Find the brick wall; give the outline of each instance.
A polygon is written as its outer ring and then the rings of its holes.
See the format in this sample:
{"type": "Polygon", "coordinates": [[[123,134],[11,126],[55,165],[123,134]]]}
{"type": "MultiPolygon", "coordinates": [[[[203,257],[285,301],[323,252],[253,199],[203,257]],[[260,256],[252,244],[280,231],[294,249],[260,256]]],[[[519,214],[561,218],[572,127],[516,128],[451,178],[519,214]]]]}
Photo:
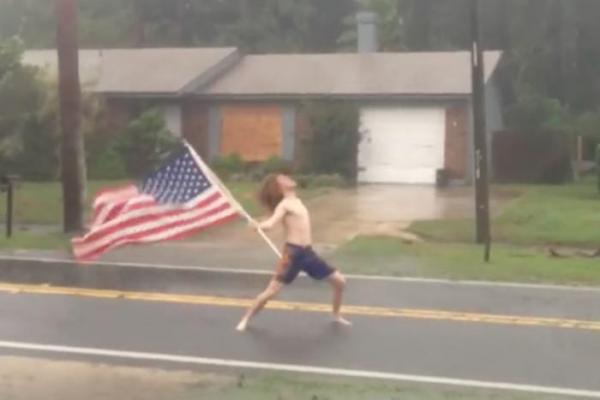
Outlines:
{"type": "Polygon", "coordinates": [[[446,123],[445,146],[445,169],[448,170],[452,179],[463,179],[466,177],[467,167],[466,163],[467,159],[468,145],[468,121],[467,104],[462,105],[455,105],[451,106],[446,109],[446,123]]]}

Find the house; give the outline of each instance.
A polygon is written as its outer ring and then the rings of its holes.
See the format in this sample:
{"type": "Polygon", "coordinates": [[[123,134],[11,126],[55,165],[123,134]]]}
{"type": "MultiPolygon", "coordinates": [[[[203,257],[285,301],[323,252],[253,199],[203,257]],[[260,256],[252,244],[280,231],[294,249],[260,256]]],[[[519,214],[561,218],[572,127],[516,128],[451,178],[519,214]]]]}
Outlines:
{"type": "MultiPolygon", "coordinates": [[[[470,54],[466,52],[381,53],[376,51],[376,41],[368,19],[359,19],[364,26],[359,26],[359,53],[244,55],[234,48],[81,50],[80,63],[87,90],[104,96],[111,121],[118,125],[127,122],[142,107],[155,104],[164,110],[167,127],[176,135],[185,137],[206,160],[224,154],[238,153],[248,161],[260,161],[275,155],[294,162],[302,157],[300,144],[307,122],[299,105],[307,100],[342,100],[354,102],[359,109],[362,135],[358,151],[358,181],[366,183],[406,183],[435,184],[438,169],[446,169],[452,179],[468,182],[473,178],[470,54]]],[[[503,130],[500,105],[494,74],[502,53],[491,51],[484,54],[488,126],[488,133],[503,130]]],[[[37,65],[51,64],[55,52],[48,50],[26,52],[25,61],[37,65]]]]}
{"type": "MultiPolygon", "coordinates": [[[[435,183],[437,169],[447,169],[453,179],[469,179],[472,175],[470,167],[472,137],[470,95],[471,90],[470,55],[466,52],[442,53],[396,53],[285,55],[247,55],[226,74],[209,86],[193,92],[190,96],[198,103],[205,102],[213,119],[209,126],[207,146],[209,155],[236,152],[248,159],[262,159],[272,153],[293,161],[304,116],[299,113],[298,103],[310,99],[352,100],[360,109],[362,138],[359,145],[358,161],[360,182],[411,183],[435,183]]],[[[488,87],[488,126],[492,132],[501,129],[502,123],[495,89],[491,83],[488,87]]],[[[485,58],[488,83],[500,56],[500,52],[488,52],[485,58]]]]}

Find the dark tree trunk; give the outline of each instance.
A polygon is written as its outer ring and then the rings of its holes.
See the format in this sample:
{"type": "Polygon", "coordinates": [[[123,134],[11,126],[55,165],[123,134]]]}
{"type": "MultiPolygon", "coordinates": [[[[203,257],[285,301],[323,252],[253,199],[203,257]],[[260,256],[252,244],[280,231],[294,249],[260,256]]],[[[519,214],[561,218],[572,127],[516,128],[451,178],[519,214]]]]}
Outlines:
{"type": "Polygon", "coordinates": [[[83,219],[85,184],[85,162],[83,138],[80,131],[81,120],[81,97],[79,75],[77,33],[78,4],[77,0],[56,0],[57,30],[57,43],[59,70],[60,122],[62,135],[61,152],[61,172],[63,192],[63,220],[65,232],[73,232],[80,231],[83,227],[83,219]]]}

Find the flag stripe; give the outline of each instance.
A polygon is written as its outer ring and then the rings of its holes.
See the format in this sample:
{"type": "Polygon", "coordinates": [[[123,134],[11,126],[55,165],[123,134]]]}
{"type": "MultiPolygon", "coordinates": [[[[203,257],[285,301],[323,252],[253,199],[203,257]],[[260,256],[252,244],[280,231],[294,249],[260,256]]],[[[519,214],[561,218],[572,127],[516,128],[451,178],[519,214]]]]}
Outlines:
{"type": "Polygon", "coordinates": [[[170,240],[178,238],[182,238],[207,228],[230,220],[237,217],[237,211],[232,209],[225,204],[216,209],[207,211],[201,215],[191,219],[177,222],[164,226],[155,227],[146,231],[136,232],[126,235],[119,235],[114,237],[109,241],[105,242],[99,247],[95,247],[88,249],[77,248],[76,254],[78,258],[88,259],[92,259],[109,250],[130,243],[150,243],[165,240],[170,240]]]}
{"type": "Polygon", "coordinates": [[[111,213],[114,208],[121,204],[126,204],[128,200],[140,195],[139,191],[134,185],[130,185],[124,188],[115,189],[112,194],[107,190],[103,191],[101,195],[94,201],[94,213],[92,226],[93,225],[101,224],[115,217],[111,213]]]}
{"type": "Polygon", "coordinates": [[[117,217],[123,210],[127,204],[127,200],[123,200],[118,203],[112,204],[107,204],[100,209],[97,216],[94,220],[93,225],[103,224],[117,217]]]}
{"type": "Polygon", "coordinates": [[[159,241],[174,240],[182,239],[193,235],[211,227],[226,223],[227,222],[235,220],[238,216],[237,212],[233,210],[229,210],[228,212],[224,212],[222,217],[202,224],[194,224],[185,228],[185,230],[181,229],[170,236],[166,236],[160,239],[155,239],[151,240],[145,237],[138,240],[126,240],[124,239],[114,243],[110,246],[106,246],[103,248],[92,252],[77,256],[77,259],[83,261],[90,261],[95,259],[105,252],[123,245],[130,244],[145,244],[159,241]]]}
{"type": "Polygon", "coordinates": [[[126,196],[130,193],[137,194],[138,192],[137,188],[134,184],[129,184],[123,186],[112,188],[100,190],[94,197],[94,205],[101,202],[113,199],[117,197],[121,197],[126,196]]]}
{"type": "MultiPolygon", "coordinates": [[[[152,198],[141,194],[140,198],[132,199],[125,209],[122,211],[122,215],[109,221],[86,235],[83,239],[85,241],[92,241],[105,234],[110,231],[126,228],[137,223],[143,223],[151,219],[159,218],[180,212],[181,208],[177,208],[167,205],[158,205],[152,198]]],[[[194,209],[200,206],[207,206],[213,201],[220,197],[220,193],[213,190],[207,191],[188,205],[187,209],[194,209]]]]}
{"type": "Polygon", "coordinates": [[[133,223],[125,227],[118,226],[103,235],[82,243],[78,243],[79,252],[87,252],[91,249],[113,241],[125,236],[140,234],[148,234],[157,229],[165,229],[180,221],[201,216],[214,211],[222,211],[230,206],[222,199],[217,199],[208,207],[205,205],[194,209],[185,211],[177,210],[175,212],[157,219],[152,216],[145,217],[145,223],[133,223]]]}

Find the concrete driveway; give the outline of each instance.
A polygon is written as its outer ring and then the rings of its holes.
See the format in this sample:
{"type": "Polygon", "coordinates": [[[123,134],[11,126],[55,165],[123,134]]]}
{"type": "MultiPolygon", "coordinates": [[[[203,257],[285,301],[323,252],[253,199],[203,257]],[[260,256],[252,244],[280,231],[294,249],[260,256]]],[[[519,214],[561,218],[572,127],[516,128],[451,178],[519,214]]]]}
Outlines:
{"type": "MultiPolygon", "coordinates": [[[[474,197],[473,188],[462,186],[440,189],[430,186],[396,185],[362,185],[353,189],[338,189],[309,201],[309,207],[312,213],[316,241],[337,244],[342,243],[359,234],[378,234],[408,236],[406,230],[414,220],[465,218],[474,216],[474,197]]],[[[513,198],[515,194],[505,190],[495,190],[492,194],[492,212],[498,212],[507,201],[513,198]]]]}

